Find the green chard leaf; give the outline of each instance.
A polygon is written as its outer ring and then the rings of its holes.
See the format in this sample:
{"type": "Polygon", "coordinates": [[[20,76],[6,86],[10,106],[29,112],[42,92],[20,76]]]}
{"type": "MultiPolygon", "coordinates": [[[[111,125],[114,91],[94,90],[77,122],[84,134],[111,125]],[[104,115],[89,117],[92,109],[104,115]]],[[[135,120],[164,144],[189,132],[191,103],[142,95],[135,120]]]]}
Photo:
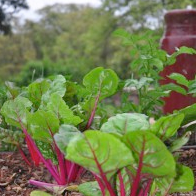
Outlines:
{"type": "Polygon", "coordinates": [[[81,133],[76,127],[69,125],[64,124],[60,126],[59,131],[59,132],[54,135],[54,138],[60,150],[65,153],[68,145],[70,141],[73,141],[71,140],[76,139],[76,136],[81,136],[81,133]]]}
{"type": "Polygon", "coordinates": [[[133,153],[134,157],[137,162],[139,168],[139,160],[143,162],[140,166],[142,166],[142,173],[152,175],[155,177],[161,177],[166,176],[175,177],[176,173],[175,171],[176,167],[175,161],[172,155],[167,149],[167,148],[162,141],[149,131],[133,131],[135,132],[130,132],[125,135],[124,134],[123,140],[131,150],[133,153]]]}
{"type": "Polygon", "coordinates": [[[195,183],[194,180],[194,176],[193,172],[189,167],[182,165],[178,164],[177,167],[177,174],[178,174],[174,180],[172,184],[171,188],[169,192],[171,193],[178,192],[188,192],[193,190],[194,184],[195,183]]]}
{"type": "Polygon", "coordinates": [[[173,136],[178,130],[179,129],[184,118],[184,114],[171,114],[173,115],[164,116],[157,120],[151,127],[151,131],[158,137],[163,141],[164,141],[173,136]]]}
{"type": "Polygon", "coordinates": [[[17,97],[20,93],[21,89],[15,85],[15,83],[7,81],[6,80],[5,85],[8,91],[7,93],[8,97],[13,99],[17,97]]]}
{"type": "Polygon", "coordinates": [[[25,127],[27,124],[27,114],[29,109],[31,108],[32,104],[27,98],[21,97],[20,96],[16,98],[15,99],[6,101],[2,107],[1,109],[1,113],[4,117],[6,122],[10,125],[15,126],[19,128],[21,128],[21,122],[25,127]]]}
{"type": "Polygon", "coordinates": [[[122,114],[117,114],[116,116],[109,118],[107,122],[102,125],[101,130],[101,131],[105,132],[112,133],[120,135],[123,135],[127,133],[132,131],[145,130],[149,129],[150,125],[148,119],[148,118],[146,115],[137,113],[124,113],[122,114]]]}
{"type": "Polygon", "coordinates": [[[77,140],[72,140],[69,144],[67,148],[67,154],[66,158],[82,166],[99,175],[102,175],[100,171],[100,166],[102,171],[106,176],[108,180],[121,168],[128,165],[133,163],[134,161],[133,157],[131,152],[126,145],[113,135],[94,130],[92,131],[86,131],[83,136],[76,139],[77,140]],[[119,155],[121,155],[121,159],[119,159],[119,155]]]}
{"type": "Polygon", "coordinates": [[[49,111],[47,111],[39,110],[32,114],[28,114],[28,118],[29,132],[30,130],[32,134],[34,139],[46,142],[51,142],[52,140],[52,135],[56,133],[59,129],[59,121],[58,119],[53,112],[49,111]]]}
{"type": "Polygon", "coordinates": [[[159,196],[166,195],[179,192],[183,193],[184,192],[188,192],[193,190],[194,184],[194,177],[193,172],[189,167],[178,164],[177,163],[176,169],[176,173],[177,173],[176,177],[172,178],[156,178],[153,183],[155,187],[153,187],[157,190],[156,195],[159,196]]]}
{"type": "Polygon", "coordinates": [[[47,105],[47,108],[48,110],[53,112],[59,120],[66,124],[77,125],[82,122],[82,119],[79,117],[74,115],[72,110],[68,107],[62,98],[59,94],[53,93],[50,98],[50,100],[47,105]]]}
{"type": "Polygon", "coordinates": [[[44,79],[39,79],[32,83],[28,86],[28,96],[29,100],[33,103],[36,109],[39,108],[39,107],[41,103],[42,95],[46,93],[50,87],[50,83],[49,81],[45,79],[43,80],[44,79]]]}
{"type": "Polygon", "coordinates": [[[61,96],[62,98],[65,94],[66,90],[66,81],[65,77],[61,75],[57,75],[57,77],[56,75],[50,83],[50,86],[46,93],[44,93],[42,97],[41,108],[42,108],[47,105],[48,101],[50,100],[50,96],[54,93],[55,93],[61,96]]]}
{"type": "Polygon", "coordinates": [[[52,195],[43,191],[42,191],[34,190],[36,191],[32,191],[30,195],[31,196],[52,196],[52,195]]]}
{"type": "Polygon", "coordinates": [[[99,100],[101,100],[114,94],[115,93],[118,86],[118,77],[114,71],[109,69],[105,69],[101,67],[99,67],[94,69],[85,76],[83,80],[83,83],[86,88],[89,92],[91,94],[96,97],[97,96],[99,95],[99,100]]]}
{"type": "Polygon", "coordinates": [[[195,121],[196,119],[196,112],[195,114],[196,108],[196,104],[193,104],[189,106],[180,110],[176,111],[174,111],[176,115],[177,114],[183,114],[184,116],[184,118],[182,122],[182,126],[192,122],[193,121],[195,121]]]}
{"type": "Polygon", "coordinates": [[[92,181],[94,182],[87,182],[80,184],[78,188],[79,188],[79,192],[86,196],[102,196],[102,193],[101,192],[97,181],[92,181]]]}

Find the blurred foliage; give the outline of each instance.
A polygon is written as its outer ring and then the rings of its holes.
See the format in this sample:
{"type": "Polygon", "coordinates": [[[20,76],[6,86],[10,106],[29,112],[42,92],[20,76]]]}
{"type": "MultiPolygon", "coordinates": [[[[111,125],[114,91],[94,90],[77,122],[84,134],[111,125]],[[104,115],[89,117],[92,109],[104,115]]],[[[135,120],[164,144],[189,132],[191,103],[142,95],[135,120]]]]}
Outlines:
{"type": "Polygon", "coordinates": [[[7,34],[9,34],[11,31],[11,20],[14,13],[16,13],[22,9],[27,9],[28,7],[26,0],[0,0],[0,33],[7,34]]]}
{"type": "Polygon", "coordinates": [[[106,68],[111,68],[116,71],[120,78],[124,79],[129,77],[133,71],[130,67],[130,63],[135,59],[129,54],[133,47],[126,48],[121,45],[120,41],[113,36],[113,32],[120,27],[132,33],[142,34],[149,29],[156,29],[154,36],[157,35],[157,42],[160,38],[163,30],[163,17],[165,10],[177,8],[185,8],[189,5],[195,6],[196,3],[189,0],[180,1],[174,0],[170,1],[162,0],[152,0],[148,1],[142,0],[129,1],[125,0],[102,0],[102,5],[99,7],[92,7],[88,5],[64,4],[56,4],[52,6],[48,6],[38,11],[39,17],[38,21],[27,20],[22,24],[18,18],[13,19],[13,34],[8,36],[0,35],[0,75],[1,81],[10,80],[15,80],[18,84],[23,85],[29,84],[33,80],[42,76],[47,76],[53,74],[62,74],[67,76],[72,75],[72,80],[80,82],[84,75],[93,68],[98,66],[102,66],[106,68]]]}

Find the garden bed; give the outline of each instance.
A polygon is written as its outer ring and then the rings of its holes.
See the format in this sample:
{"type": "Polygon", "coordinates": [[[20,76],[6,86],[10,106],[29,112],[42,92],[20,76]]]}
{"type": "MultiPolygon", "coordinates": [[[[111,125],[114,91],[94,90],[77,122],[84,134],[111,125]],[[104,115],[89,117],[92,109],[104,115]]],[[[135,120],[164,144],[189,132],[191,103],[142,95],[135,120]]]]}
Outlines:
{"type": "MultiPolygon", "coordinates": [[[[0,153],[0,195],[3,196],[29,196],[31,191],[32,191],[38,188],[33,186],[28,183],[29,178],[30,179],[35,179],[41,181],[48,182],[52,182],[52,180],[51,176],[43,166],[30,168],[22,159],[19,153],[17,152],[8,152],[3,153],[0,153]]],[[[189,150],[184,150],[181,152],[181,156],[180,161],[184,163],[183,164],[188,166],[192,168],[194,172],[194,173],[196,177],[196,160],[195,158],[196,154],[196,150],[191,149],[189,150]]],[[[196,195],[196,192],[191,192],[189,193],[183,194],[177,193],[179,194],[173,194],[173,196],[192,196],[196,195]]],[[[93,179],[92,178],[92,177],[88,175],[89,176],[84,176],[82,180],[80,181],[85,181],[93,179]]],[[[80,195],[82,194],[76,193],[65,193],[65,195],[80,195]]],[[[194,189],[195,191],[196,189],[196,185],[194,189]]]]}

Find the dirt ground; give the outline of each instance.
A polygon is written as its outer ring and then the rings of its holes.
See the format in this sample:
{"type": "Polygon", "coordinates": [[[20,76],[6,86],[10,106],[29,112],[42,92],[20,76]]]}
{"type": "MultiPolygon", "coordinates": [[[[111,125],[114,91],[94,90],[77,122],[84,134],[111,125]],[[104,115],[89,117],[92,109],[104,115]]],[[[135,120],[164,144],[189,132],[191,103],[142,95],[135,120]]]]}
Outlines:
{"type": "MultiPolygon", "coordinates": [[[[50,175],[44,167],[37,167],[32,168],[27,165],[22,159],[19,153],[17,152],[5,153],[1,153],[0,151],[0,196],[29,196],[31,191],[37,189],[37,188],[29,184],[28,181],[30,179],[34,179],[45,182],[52,182],[52,179],[50,175]]],[[[181,156],[180,161],[184,164],[192,168],[196,177],[196,150],[191,149],[189,150],[185,150],[181,152],[181,156]]],[[[176,196],[196,196],[196,192],[190,192],[192,193],[180,194],[173,194],[176,196]]],[[[80,195],[76,193],[75,193],[74,195],[80,195]]],[[[64,194],[68,196],[68,193],[64,194]]],[[[196,186],[195,189],[196,191],[196,186]]]]}

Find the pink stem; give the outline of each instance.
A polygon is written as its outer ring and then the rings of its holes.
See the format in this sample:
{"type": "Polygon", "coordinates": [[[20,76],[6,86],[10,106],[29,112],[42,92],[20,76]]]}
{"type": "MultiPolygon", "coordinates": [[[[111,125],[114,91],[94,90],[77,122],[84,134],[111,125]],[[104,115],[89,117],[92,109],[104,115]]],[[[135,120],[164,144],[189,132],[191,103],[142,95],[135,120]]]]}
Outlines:
{"type": "Polygon", "coordinates": [[[99,185],[101,191],[103,196],[105,196],[105,187],[103,183],[99,177],[95,174],[94,175],[94,176],[99,185]]]}
{"type": "Polygon", "coordinates": [[[85,128],[85,130],[88,130],[90,127],[93,121],[97,107],[99,101],[100,95],[100,91],[96,98],[94,106],[89,119],[87,124],[85,128]]]}
{"type": "Polygon", "coordinates": [[[25,162],[30,166],[32,166],[32,165],[27,158],[22,149],[19,145],[17,146],[20,153],[25,162]]]}
{"type": "Polygon", "coordinates": [[[62,153],[61,152],[56,143],[54,139],[53,134],[49,126],[48,127],[49,131],[53,141],[55,151],[56,151],[58,161],[60,172],[60,185],[65,185],[67,183],[66,178],[65,163],[64,154],[62,153]]]}
{"type": "Polygon", "coordinates": [[[144,192],[144,196],[148,196],[148,193],[151,187],[152,181],[154,180],[150,179],[149,179],[147,183],[147,185],[144,192]]]}
{"type": "Polygon", "coordinates": [[[120,183],[120,194],[121,196],[125,196],[126,194],[125,187],[123,182],[123,178],[120,170],[118,173],[118,175],[120,183]]]}
{"type": "Polygon", "coordinates": [[[106,175],[102,169],[102,168],[97,158],[93,149],[92,148],[90,143],[88,143],[91,150],[93,154],[94,159],[100,174],[100,176],[104,183],[110,194],[110,196],[116,196],[116,195],[111,185],[108,181],[106,175]]]}
{"type": "Polygon", "coordinates": [[[139,157],[139,162],[137,171],[136,176],[133,183],[131,190],[131,192],[130,196],[136,196],[138,189],[140,181],[142,168],[143,166],[144,149],[145,147],[145,141],[144,141],[142,146],[142,150],[139,157]]]}
{"type": "Polygon", "coordinates": [[[50,163],[46,161],[42,154],[41,153],[33,140],[29,134],[28,134],[26,129],[24,128],[23,127],[23,131],[31,144],[35,147],[34,148],[40,157],[42,161],[45,165],[58,184],[61,184],[60,178],[59,176],[54,169],[50,163]]]}

